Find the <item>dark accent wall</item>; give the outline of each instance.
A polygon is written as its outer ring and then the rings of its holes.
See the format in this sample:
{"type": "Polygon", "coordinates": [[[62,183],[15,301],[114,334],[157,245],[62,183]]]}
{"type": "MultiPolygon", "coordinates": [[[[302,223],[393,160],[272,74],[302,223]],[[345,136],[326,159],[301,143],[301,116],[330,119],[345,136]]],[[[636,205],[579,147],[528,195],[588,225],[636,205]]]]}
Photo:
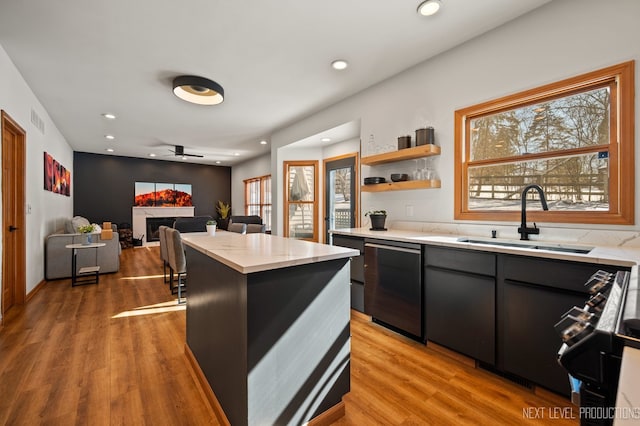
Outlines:
{"type": "Polygon", "coordinates": [[[74,152],[74,158],[71,189],[74,201],[74,215],[85,216],[90,222],[101,223],[106,220],[116,224],[124,223],[132,223],[132,209],[134,201],[134,187],[136,182],[183,183],[192,185],[192,195],[195,215],[210,215],[217,217],[215,205],[219,199],[229,204],[231,200],[231,167],[216,166],[170,161],[144,159],[78,152],[74,152]]]}

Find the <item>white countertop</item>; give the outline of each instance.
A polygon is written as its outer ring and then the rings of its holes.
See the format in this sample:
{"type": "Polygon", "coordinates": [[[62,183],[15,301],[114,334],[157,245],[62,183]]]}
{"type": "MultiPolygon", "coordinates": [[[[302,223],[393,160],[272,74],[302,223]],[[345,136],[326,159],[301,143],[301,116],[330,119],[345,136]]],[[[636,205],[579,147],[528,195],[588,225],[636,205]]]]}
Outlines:
{"type": "Polygon", "coordinates": [[[625,346],[624,348],[621,366],[620,379],[618,387],[616,402],[617,411],[615,413],[614,425],[618,426],[623,425],[638,425],[640,421],[640,388],[637,381],[640,376],[640,349],[625,346]]]}
{"type": "Polygon", "coordinates": [[[389,229],[385,231],[374,231],[367,228],[350,228],[330,231],[336,235],[340,235],[425,244],[484,251],[522,255],[555,259],[630,267],[640,263],[640,249],[624,247],[590,246],[571,244],[565,244],[555,241],[536,241],[532,236],[530,241],[511,240],[502,238],[494,239],[498,243],[514,243],[518,244],[525,243],[563,247],[594,247],[589,253],[585,254],[564,252],[497,245],[480,244],[458,241],[461,237],[491,242],[492,238],[487,238],[463,235],[450,235],[434,234],[417,231],[397,230],[389,229]]]}
{"type": "Polygon", "coordinates": [[[285,238],[273,235],[257,233],[253,234],[243,234],[221,231],[217,231],[212,237],[206,233],[183,233],[182,237],[184,244],[244,274],[276,269],[299,265],[351,257],[360,255],[359,251],[342,247],[338,247],[289,238],[285,238]]]}

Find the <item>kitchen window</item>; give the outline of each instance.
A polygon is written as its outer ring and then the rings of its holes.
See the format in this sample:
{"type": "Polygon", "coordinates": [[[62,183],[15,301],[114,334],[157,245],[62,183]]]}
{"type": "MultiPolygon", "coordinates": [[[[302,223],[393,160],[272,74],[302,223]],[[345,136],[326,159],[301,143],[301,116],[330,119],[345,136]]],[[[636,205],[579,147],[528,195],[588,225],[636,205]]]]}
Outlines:
{"type": "Polygon", "coordinates": [[[271,231],[271,174],[244,180],[245,188],[245,215],[256,215],[261,217],[266,225],[266,230],[271,231]]]}
{"type": "Polygon", "coordinates": [[[455,116],[455,218],[465,220],[516,221],[519,216],[522,189],[528,184],[538,184],[544,189],[550,211],[541,212],[535,207],[536,197],[531,210],[531,219],[545,222],[624,224],[634,224],[634,62],[632,61],[456,111],[455,116]]]}

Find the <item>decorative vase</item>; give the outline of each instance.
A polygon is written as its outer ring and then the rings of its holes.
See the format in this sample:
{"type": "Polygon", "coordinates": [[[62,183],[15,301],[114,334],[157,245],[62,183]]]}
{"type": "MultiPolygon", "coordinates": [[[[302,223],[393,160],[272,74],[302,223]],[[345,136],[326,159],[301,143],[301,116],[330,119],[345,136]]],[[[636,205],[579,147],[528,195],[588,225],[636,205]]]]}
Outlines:
{"type": "Polygon", "coordinates": [[[216,229],[216,225],[206,225],[207,233],[212,236],[215,235],[216,229]]]}
{"type": "Polygon", "coordinates": [[[84,245],[88,245],[92,243],[92,235],[91,233],[87,233],[85,234],[84,235],[84,241],[81,243],[84,245]]]}
{"type": "Polygon", "coordinates": [[[387,216],[386,215],[376,214],[372,214],[368,217],[370,217],[371,225],[371,230],[386,230],[385,225],[386,218],[387,216]]]}

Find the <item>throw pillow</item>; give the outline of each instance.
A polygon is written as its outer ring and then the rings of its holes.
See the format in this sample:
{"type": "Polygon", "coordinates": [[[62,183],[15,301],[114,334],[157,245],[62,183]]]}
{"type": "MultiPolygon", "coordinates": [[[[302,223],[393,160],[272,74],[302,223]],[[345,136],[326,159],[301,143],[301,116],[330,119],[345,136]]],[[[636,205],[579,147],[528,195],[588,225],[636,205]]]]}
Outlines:
{"type": "Polygon", "coordinates": [[[85,226],[90,225],[90,222],[85,218],[81,216],[75,216],[71,221],[73,226],[74,232],[75,233],[79,233],[78,227],[85,226]]]}
{"type": "Polygon", "coordinates": [[[64,224],[64,232],[68,234],[76,233],[72,221],[73,220],[67,219],[64,224]]]}

